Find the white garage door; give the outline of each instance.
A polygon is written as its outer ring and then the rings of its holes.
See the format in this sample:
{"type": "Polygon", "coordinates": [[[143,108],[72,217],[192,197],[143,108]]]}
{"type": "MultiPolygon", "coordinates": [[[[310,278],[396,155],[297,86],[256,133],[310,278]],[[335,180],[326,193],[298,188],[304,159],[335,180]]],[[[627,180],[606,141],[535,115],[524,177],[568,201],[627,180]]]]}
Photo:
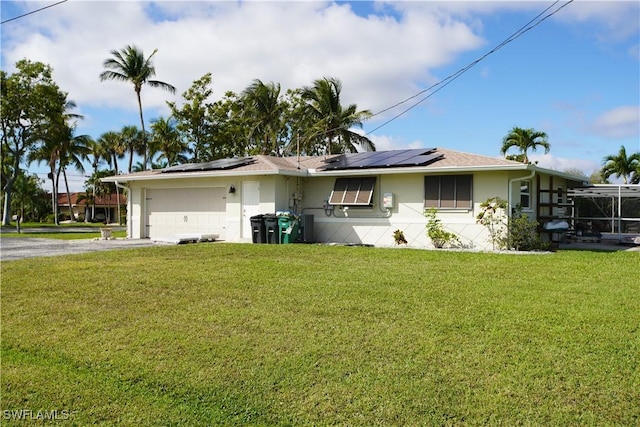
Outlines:
{"type": "Polygon", "coordinates": [[[213,233],[221,235],[225,220],[226,212],[225,187],[215,187],[213,188],[146,189],[147,234],[148,238],[173,237],[177,234],[194,233],[213,233]]]}

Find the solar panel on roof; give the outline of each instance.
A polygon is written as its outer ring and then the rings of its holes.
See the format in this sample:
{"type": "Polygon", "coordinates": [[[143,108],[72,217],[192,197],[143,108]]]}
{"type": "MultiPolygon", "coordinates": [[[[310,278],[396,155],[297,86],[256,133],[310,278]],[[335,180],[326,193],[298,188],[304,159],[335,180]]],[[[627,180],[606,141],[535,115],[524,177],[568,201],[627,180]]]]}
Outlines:
{"type": "Polygon", "coordinates": [[[353,153],[345,154],[339,157],[331,159],[326,165],[322,167],[322,170],[338,170],[349,169],[372,168],[397,167],[422,166],[442,158],[444,154],[436,154],[436,148],[428,149],[417,149],[395,150],[376,152],[353,153]]]}
{"type": "Polygon", "coordinates": [[[213,161],[200,163],[193,163],[178,165],[166,168],[161,171],[163,173],[184,172],[201,171],[222,170],[226,170],[235,168],[249,164],[254,162],[253,157],[247,157],[243,158],[238,158],[218,159],[213,161]]]}

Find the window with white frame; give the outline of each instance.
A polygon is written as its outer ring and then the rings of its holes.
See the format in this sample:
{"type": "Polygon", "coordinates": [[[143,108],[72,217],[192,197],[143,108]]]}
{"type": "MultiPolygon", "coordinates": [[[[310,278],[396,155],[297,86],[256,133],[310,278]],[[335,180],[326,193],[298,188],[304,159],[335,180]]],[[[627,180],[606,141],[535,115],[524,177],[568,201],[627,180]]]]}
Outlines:
{"type": "Polygon", "coordinates": [[[520,206],[523,210],[527,210],[532,208],[531,203],[531,181],[527,180],[521,180],[520,183],[520,206]]]}

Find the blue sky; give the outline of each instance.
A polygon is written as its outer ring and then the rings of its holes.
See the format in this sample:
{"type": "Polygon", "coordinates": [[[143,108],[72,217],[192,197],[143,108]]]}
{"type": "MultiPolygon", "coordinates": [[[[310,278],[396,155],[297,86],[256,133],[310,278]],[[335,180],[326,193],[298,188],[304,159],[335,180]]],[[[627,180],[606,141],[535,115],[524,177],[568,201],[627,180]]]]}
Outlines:
{"type": "MultiPolygon", "coordinates": [[[[433,85],[480,58],[551,5],[551,12],[568,2],[539,1],[449,2],[397,1],[382,2],[244,1],[152,2],[71,0],[2,25],[2,69],[11,73],[16,60],[26,58],[52,65],[55,79],[86,118],[78,124],[77,132],[97,138],[104,132],[139,123],[133,88],[123,83],[98,81],[103,63],[111,51],[133,43],[149,53],[158,48],[154,61],[158,79],[177,86],[176,96],[149,87],[142,89],[146,122],[169,113],[165,101],[180,101],[182,92],[206,72],[212,72],[214,99],[231,90],[239,93],[255,79],[281,83],[283,90],[308,85],[322,76],[335,76],[343,82],[343,103],[356,103],[359,108],[379,112],[433,85]]],[[[550,154],[539,152],[530,157],[542,166],[560,170],[576,168],[588,175],[601,166],[603,156],[616,153],[623,144],[629,152],[640,151],[640,4],[636,1],[573,1],[545,21],[486,58],[438,92],[414,108],[389,124],[379,127],[413,102],[365,121],[364,130],[379,149],[438,147],[498,157],[502,138],[513,126],[530,127],[549,133],[550,154]]],[[[2,21],[56,2],[2,1],[2,21]]],[[[72,172],[72,187],[82,189],[83,177],[72,172]]],[[[29,169],[35,172],[45,171],[33,163],[29,169]]]]}

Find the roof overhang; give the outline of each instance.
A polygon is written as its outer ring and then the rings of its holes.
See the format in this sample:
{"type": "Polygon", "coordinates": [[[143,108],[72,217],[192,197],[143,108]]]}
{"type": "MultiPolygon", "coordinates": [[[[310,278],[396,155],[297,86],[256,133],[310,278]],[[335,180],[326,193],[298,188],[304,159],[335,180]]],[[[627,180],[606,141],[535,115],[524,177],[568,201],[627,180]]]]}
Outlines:
{"type": "Polygon", "coordinates": [[[325,170],[309,169],[309,176],[356,176],[371,175],[414,174],[418,173],[423,174],[462,173],[471,172],[504,171],[525,171],[529,169],[526,164],[516,165],[499,165],[477,166],[456,166],[446,167],[420,166],[389,168],[380,168],[337,170],[325,170]]]}
{"type": "Polygon", "coordinates": [[[572,188],[568,190],[569,195],[574,196],[583,197],[606,198],[640,198],[640,184],[594,184],[589,186],[572,188]]]}
{"type": "Polygon", "coordinates": [[[120,183],[166,180],[187,179],[218,178],[223,177],[256,176],[267,176],[271,175],[292,176],[298,176],[303,177],[309,175],[303,170],[298,171],[282,170],[246,170],[244,171],[234,170],[232,171],[208,171],[188,172],[164,173],[117,175],[100,179],[104,182],[120,183]]]}

